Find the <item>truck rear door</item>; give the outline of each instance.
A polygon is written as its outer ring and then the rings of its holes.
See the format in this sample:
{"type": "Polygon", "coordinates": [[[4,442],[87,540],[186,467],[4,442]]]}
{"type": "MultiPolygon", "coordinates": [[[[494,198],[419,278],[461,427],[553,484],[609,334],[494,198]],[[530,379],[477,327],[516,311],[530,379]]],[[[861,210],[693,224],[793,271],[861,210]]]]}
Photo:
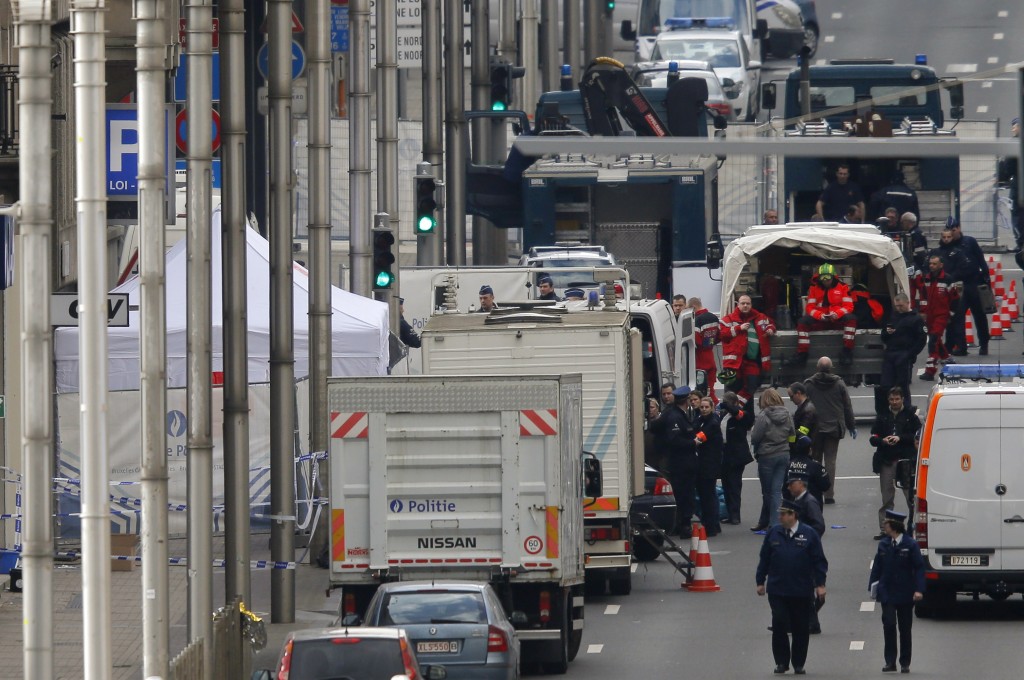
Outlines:
{"type": "Polygon", "coordinates": [[[1001,497],[1000,527],[1002,533],[999,556],[1003,570],[1024,570],[1024,393],[1015,392],[1000,394],[1000,421],[1001,483],[1005,488],[1005,492],[1001,497]]]}

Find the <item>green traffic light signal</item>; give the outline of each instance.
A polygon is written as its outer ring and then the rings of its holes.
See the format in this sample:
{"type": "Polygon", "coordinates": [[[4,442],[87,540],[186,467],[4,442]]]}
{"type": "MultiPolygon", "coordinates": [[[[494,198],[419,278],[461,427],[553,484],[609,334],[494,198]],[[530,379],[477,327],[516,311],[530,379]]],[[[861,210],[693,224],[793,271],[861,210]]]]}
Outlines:
{"type": "Polygon", "coordinates": [[[507,110],[507,106],[505,102],[501,101],[493,101],[491,107],[491,111],[503,111],[507,110]]]}
{"type": "Polygon", "coordinates": [[[394,276],[388,271],[378,271],[376,275],[374,286],[377,288],[389,288],[393,282],[394,276]]]}
{"type": "Polygon", "coordinates": [[[373,288],[378,289],[386,289],[391,287],[395,278],[391,268],[396,259],[392,249],[395,243],[394,235],[389,227],[373,227],[373,288]]]}
{"type": "Polygon", "coordinates": [[[437,223],[436,211],[438,206],[436,195],[437,183],[434,177],[429,175],[416,175],[415,180],[416,215],[415,220],[416,233],[421,234],[429,234],[435,230],[437,223]]]}

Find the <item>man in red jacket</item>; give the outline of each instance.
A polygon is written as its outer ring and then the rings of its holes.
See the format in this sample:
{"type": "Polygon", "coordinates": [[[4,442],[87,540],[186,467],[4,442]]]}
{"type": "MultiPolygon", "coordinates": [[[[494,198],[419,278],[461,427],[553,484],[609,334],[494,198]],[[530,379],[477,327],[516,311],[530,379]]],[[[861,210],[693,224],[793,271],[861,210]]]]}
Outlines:
{"type": "Polygon", "coordinates": [[[943,341],[943,335],[949,323],[953,306],[959,298],[959,293],[953,282],[945,272],[941,257],[934,255],[929,258],[929,271],[922,279],[922,298],[920,304],[920,312],[924,318],[928,336],[928,357],[925,370],[920,379],[927,381],[933,381],[938,370],[938,365],[951,356],[943,341]]]}
{"type": "Polygon", "coordinates": [[[717,368],[713,348],[719,341],[719,320],[717,316],[705,309],[700,298],[691,297],[688,302],[688,306],[694,310],[696,365],[697,371],[704,371],[707,396],[711,398],[715,404],[719,403],[714,389],[717,368]]]}
{"type": "Polygon", "coordinates": [[[843,347],[839,361],[842,365],[851,365],[857,324],[852,297],[848,286],[836,278],[834,265],[826,263],[820,266],[817,273],[812,279],[804,315],[797,323],[798,341],[796,355],[786,360],[786,364],[798,366],[806,365],[810,347],[810,331],[827,330],[843,328],[843,347]]]}
{"type": "Polygon", "coordinates": [[[732,312],[721,319],[719,326],[719,338],[723,344],[722,371],[719,377],[726,388],[735,390],[741,403],[745,405],[760,385],[762,372],[768,372],[771,368],[770,337],[775,335],[776,327],[769,317],[753,309],[751,296],[743,293],[737,300],[737,306],[732,312]]]}

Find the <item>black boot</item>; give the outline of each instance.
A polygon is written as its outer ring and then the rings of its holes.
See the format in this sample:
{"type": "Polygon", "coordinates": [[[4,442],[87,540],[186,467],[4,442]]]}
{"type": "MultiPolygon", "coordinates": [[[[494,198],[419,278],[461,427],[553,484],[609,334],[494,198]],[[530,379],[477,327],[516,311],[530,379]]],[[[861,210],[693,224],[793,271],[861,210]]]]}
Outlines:
{"type": "Polygon", "coordinates": [[[841,351],[840,355],[839,360],[840,365],[847,366],[852,365],[853,359],[852,349],[844,347],[841,351]]]}

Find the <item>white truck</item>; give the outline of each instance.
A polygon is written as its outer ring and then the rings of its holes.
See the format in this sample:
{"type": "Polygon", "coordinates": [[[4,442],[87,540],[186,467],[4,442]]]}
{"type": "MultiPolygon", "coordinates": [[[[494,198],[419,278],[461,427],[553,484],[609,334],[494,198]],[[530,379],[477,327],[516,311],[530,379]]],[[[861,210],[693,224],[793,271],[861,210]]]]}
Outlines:
{"type": "Polygon", "coordinates": [[[601,467],[594,457],[582,455],[582,382],[579,374],[538,376],[405,376],[328,379],[328,394],[331,422],[330,455],[330,587],[342,589],[341,616],[361,615],[380,582],[431,578],[487,580],[497,589],[523,644],[523,657],[542,662],[547,670],[562,674],[579,649],[583,633],[584,571],[582,500],[586,489],[599,494],[601,467]]]}
{"type": "Polygon", "coordinates": [[[662,378],[656,358],[659,351],[672,357],[664,363],[665,372],[677,384],[694,384],[692,313],[687,309],[677,322],[664,299],[632,303],[622,300],[610,306],[571,302],[552,307],[529,305],[510,307],[488,314],[445,313],[431,317],[422,336],[423,371],[430,375],[479,374],[523,375],[532,373],[577,372],[583,375],[583,420],[584,450],[595,455],[602,465],[604,494],[583,501],[588,583],[603,588],[605,581],[613,594],[624,595],[631,591],[631,538],[630,508],[633,497],[644,492],[644,390],[656,393],[662,378]],[[648,319],[655,320],[653,327],[646,327],[648,319]]]}

